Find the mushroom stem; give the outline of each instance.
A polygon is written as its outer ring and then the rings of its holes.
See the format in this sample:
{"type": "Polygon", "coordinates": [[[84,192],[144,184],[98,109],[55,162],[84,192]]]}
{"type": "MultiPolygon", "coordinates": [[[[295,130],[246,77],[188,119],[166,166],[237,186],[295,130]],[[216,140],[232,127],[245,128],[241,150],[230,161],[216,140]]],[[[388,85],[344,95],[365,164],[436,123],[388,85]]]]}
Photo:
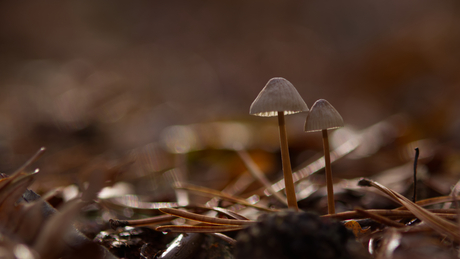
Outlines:
{"type": "Polygon", "coordinates": [[[297,212],[299,209],[297,203],[293,179],[288,147],[286,130],[284,116],[284,111],[278,111],[278,119],[280,138],[281,155],[282,161],[284,180],[287,199],[288,207],[296,210],[297,212]]]}
{"type": "Polygon", "coordinates": [[[327,188],[328,210],[328,214],[335,214],[334,194],[333,187],[332,173],[331,169],[330,154],[328,136],[327,129],[323,129],[322,132],[323,144],[325,161],[326,181],[327,188]]]}

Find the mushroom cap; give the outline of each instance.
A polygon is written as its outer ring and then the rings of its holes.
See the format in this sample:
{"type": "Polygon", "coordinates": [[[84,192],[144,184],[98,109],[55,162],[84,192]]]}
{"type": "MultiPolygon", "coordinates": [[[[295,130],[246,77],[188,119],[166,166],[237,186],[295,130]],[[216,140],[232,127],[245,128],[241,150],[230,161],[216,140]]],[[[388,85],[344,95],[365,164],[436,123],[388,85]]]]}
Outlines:
{"type": "Polygon", "coordinates": [[[309,110],[307,105],[302,98],[294,86],[286,79],[279,77],[271,78],[250,106],[250,114],[253,115],[265,117],[277,116],[279,111],[283,111],[285,115],[292,114],[309,110]]]}
{"type": "Polygon", "coordinates": [[[311,108],[309,113],[307,116],[305,124],[305,131],[308,132],[318,131],[326,129],[333,129],[343,127],[344,125],[343,119],[336,109],[326,100],[320,99],[315,102],[311,108]]]}

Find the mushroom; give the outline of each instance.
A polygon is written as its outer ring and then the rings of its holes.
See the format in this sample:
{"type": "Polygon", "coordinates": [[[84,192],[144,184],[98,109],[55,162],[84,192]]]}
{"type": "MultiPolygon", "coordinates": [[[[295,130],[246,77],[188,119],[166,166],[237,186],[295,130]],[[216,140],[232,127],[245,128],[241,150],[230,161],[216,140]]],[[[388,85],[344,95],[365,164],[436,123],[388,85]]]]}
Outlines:
{"type": "Polygon", "coordinates": [[[282,163],[288,207],[298,211],[298,207],[295,192],[291,166],[289,155],[286,131],[284,115],[308,111],[308,107],[295,88],[288,80],[280,77],[276,77],[269,80],[268,82],[251,105],[250,110],[251,115],[266,117],[278,116],[278,120],[280,139],[280,143],[282,163]]]}
{"type": "Polygon", "coordinates": [[[335,214],[334,195],[333,190],[332,175],[330,161],[330,156],[328,136],[327,129],[334,129],[339,128],[344,126],[343,120],[341,116],[333,106],[327,101],[323,99],[315,101],[306,119],[305,128],[305,132],[322,131],[323,144],[325,161],[326,179],[327,188],[328,206],[328,214],[335,214]]]}

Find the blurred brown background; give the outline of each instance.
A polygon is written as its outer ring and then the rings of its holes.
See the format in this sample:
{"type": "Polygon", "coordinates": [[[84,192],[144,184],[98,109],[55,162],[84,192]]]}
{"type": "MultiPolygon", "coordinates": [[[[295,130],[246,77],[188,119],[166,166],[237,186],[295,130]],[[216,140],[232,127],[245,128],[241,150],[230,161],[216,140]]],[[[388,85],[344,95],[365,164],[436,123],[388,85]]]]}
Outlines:
{"type": "MultiPolygon", "coordinates": [[[[327,99],[339,110],[347,124],[356,129],[362,129],[395,114],[403,113],[410,123],[408,141],[431,138],[449,141],[455,146],[460,145],[460,105],[458,101],[460,92],[460,1],[396,0],[386,1],[192,1],[50,1],[0,1],[0,172],[10,172],[43,145],[50,151],[45,170],[60,172],[71,170],[101,155],[118,158],[126,152],[158,141],[163,129],[170,125],[217,121],[272,122],[268,119],[248,116],[249,105],[268,80],[276,76],[284,77],[293,83],[310,107],[319,98],[327,99]]],[[[294,115],[289,121],[294,132],[301,132],[305,115],[294,115]]]]}

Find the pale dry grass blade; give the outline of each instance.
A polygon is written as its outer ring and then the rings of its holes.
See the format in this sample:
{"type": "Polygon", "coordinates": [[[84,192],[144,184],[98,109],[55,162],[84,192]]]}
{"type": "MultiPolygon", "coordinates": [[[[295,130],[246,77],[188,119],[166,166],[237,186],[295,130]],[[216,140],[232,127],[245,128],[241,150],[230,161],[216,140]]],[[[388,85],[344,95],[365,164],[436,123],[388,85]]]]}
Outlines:
{"type": "Polygon", "coordinates": [[[272,184],[265,176],[251,157],[245,150],[237,150],[237,153],[242,160],[249,171],[254,178],[255,178],[267,189],[270,194],[274,195],[274,197],[287,206],[287,202],[286,197],[284,197],[281,193],[277,192],[273,189],[272,184]]]}

